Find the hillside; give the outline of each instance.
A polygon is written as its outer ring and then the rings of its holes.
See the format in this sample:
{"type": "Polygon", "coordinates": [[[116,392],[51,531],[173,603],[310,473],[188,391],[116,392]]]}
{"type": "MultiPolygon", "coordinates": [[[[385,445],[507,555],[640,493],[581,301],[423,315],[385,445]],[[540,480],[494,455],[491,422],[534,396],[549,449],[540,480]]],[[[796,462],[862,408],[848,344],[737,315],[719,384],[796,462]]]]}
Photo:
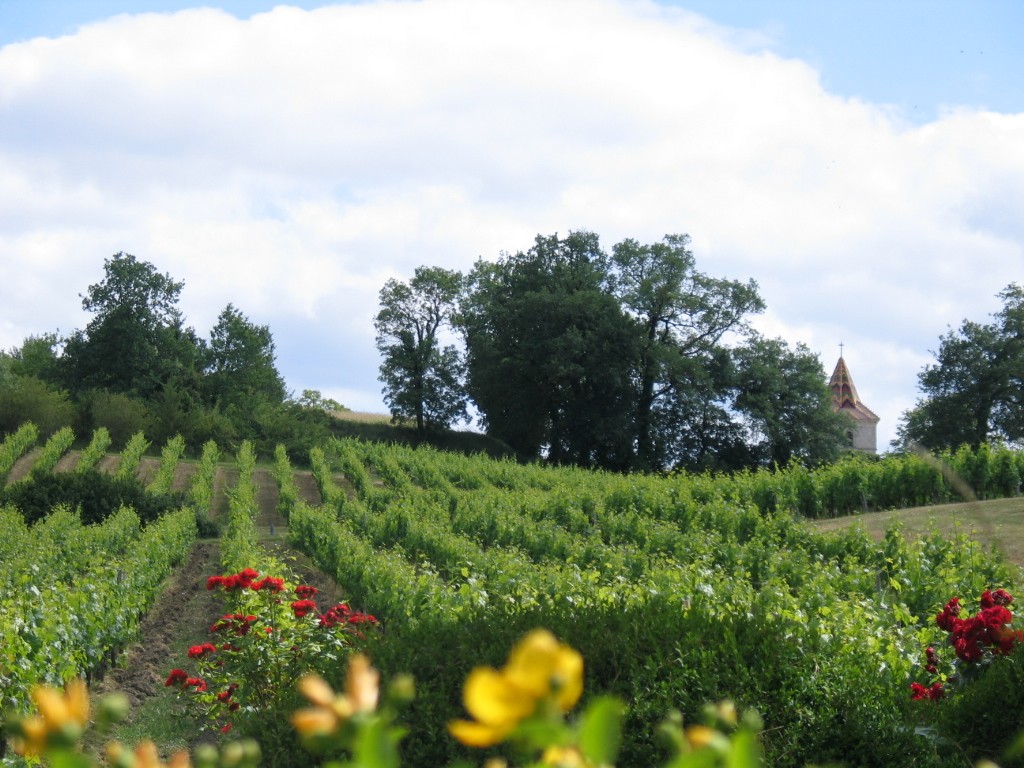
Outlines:
{"type": "MultiPolygon", "coordinates": [[[[248,444],[232,458],[207,445],[200,460],[182,458],[182,443],[169,440],[156,454],[140,455],[141,440],[117,454],[85,448],[69,452],[69,436],[54,436],[42,446],[24,449],[5,479],[18,485],[72,472],[92,460],[102,473],[129,471],[152,490],[184,491],[194,503],[139,528],[128,511],[50,544],[74,556],[47,555],[62,572],[80,558],[84,572],[61,580],[53,599],[71,605],[84,593],[119,596],[121,571],[131,580],[149,564],[102,548],[91,561],[82,547],[107,540],[127,552],[165,522],[200,524],[205,535],[194,543],[181,536],[159,550],[179,558],[140,620],[134,643],[113,642],[101,657],[118,660],[97,688],[128,688],[138,710],[123,737],[154,736],[166,748],[219,737],[215,730],[202,734],[189,713],[190,694],[177,695],[163,683],[170,667],[196,668],[188,653],[226,610],[207,589],[206,578],[251,568],[306,584],[380,620],[371,655],[385,680],[408,671],[416,676],[417,701],[402,716],[410,731],[402,745],[408,766],[435,766],[473,757],[437,724],[464,715],[461,686],[477,664],[499,665],[526,631],[543,626],[586,659],[583,707],[601,692],[629,702],[620,766],[660,765],[664,749],[650,736],[671,707],[697,719],[705,704],[727,699],[757,711],[765,722],[762,742],[772,764],[840,763],[853,753],[876,765],[895,765],[898,757],[929,768],[952,764],[907,725],[920,722],[923,711],[909,707],[908,682],[922,680],[922,644],[942,645],[934,614],[954,595],[971,605],[984,589],[1020,590],[1021,573],[961,531],[884,530],[883,520],[942,516],[944,510],[872,513],[805,524],[785,511],[790,504],[823,511],[870,507],[904,489],[934,496],[950,492],[926,464],[853,462],[810,473],[797,467],[774,473],[656,477],[551,468],[409,446],[338,439],[311,450],[308,470],[292,467],[282,448],[271,463],[257,463],[248,444]]],[[[73,519],[41,520],[29,528],[1,508],[10,528],[0,578],[27,578],[19,553],[57,524],[75,530],[73,519]]],[[[29,615],[63,633],[61,613],[17,598],[0,610],[0,641],[17,642],[16,619],[29,615]]],[[[1021,499],[1010,499],[1003,513],[992,501],[977,507],[993,541],[1015,535],[1021,499]]],[[[994,746],[955,729],[971,717],[940,725],[962,755],[995,757],[994,746]]],[[[276,730],[257,734],[278,750],[269,765],[301,764],[292,735],[276,730]]],[[[1015,702],[1024,688],[1011,664],[1009,677],[988,677],[984,694],[1015,702]]],[[[56,651],[43,644],[17,673],[19,686],[50,668],[56,651]]],[[[1001,709],[1003,733],[1015,733],[1016,705],[1001,709]]],[[[245,735],[258,721],[217,721],[245,735]]],[[[1016,455],[997,454],[989,465],[1015,467],[1016,455]]],[[[106,608],[84,624],[104,631],[106,608]]],[[[337,664],[320,669],[339,685],[337,664]]],[[[39,574],[52,566],[34,556],[39,574]]]]}

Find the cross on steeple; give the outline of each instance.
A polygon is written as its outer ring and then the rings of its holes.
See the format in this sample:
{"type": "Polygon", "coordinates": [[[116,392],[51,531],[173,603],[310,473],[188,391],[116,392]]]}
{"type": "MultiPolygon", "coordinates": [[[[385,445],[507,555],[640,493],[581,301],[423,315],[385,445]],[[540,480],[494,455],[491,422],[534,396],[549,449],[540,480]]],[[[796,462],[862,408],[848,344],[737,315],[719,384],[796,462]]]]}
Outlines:
{"type": "Polygon", "coordinates": [[[841,359],[843,357],[844,343],[840,341],[839,345],[840,349],[840,355],[841,359]]]}

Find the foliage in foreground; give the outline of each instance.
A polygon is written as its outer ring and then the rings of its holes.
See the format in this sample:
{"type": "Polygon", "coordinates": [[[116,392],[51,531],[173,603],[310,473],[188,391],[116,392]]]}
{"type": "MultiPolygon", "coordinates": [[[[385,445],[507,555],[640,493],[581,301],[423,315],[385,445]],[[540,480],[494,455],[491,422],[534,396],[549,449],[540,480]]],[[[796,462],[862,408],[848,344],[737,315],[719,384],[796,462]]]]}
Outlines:
{"type": "MultiPolygon", "coordinates": [[[[583,657],[544,629],[535,629],[518,641],[503,668],[477,667],[466,678],[462,691],[465,708],[473,719],[448,722],[448,733],[472,749],[483,749],[486,768],[612,768],[620,757],[626,704],[611,696],[593,696],[580,712],[572,714],[583,692],[583,657]]],[[[321,755],[323,768],[399,768],[403,763],[400,745],[407,731],[398,721],[400,710],[414,700],[414,681],[407,675],[396,677],[381,695],[379,674],[364,654],[356,654],[349,659],[343,692],[338,693],[317,674],[307,674],[298,681],[297,690],[308,704],[290,714],[290,722],[309,752],[321,755]]],[[[705,706],[696,722],[685,724],[678,712],[671,712],[656,729],[665,755],[656,763],[664,768],[760,768],[766,765],[759,737],[763,725],[756,713],[749,710],[740,715],[732,702],[724,701],[715,706],[705,706]]],[[[89,723],[89,699],[82,680],[71,680],[63,692],[43,685],[31,693],[38,714],[9,718],[12,745],[19,756],[42,757],[56,768],[96,768],[97,760],[82,752],[78,742],[89,723]]],[[[208,743],[195,750],[195,765],[204,768],[247,768],[259,765],[263,749],[254,739],[231,742],[219,750],[208,743]]],[[[155,744],[144,741],[133,749],[111,741],[105,750],[107,764],[125,768],[163,768],[155,744]]],[[[127,700],[116,694],[102,700],[96,722],[100,729],[126,715],[127,700]]],[[[1024,732],[1002,754],[1012,762],[1024,756],[1024,732]]],[[[192,765],[192,756],[180,750],[165,765],[180,768],[192,765]]],[[[479,760],[477,751],[471,759],[458,762],[459,768],[468,768],[479,760]]],[[[987,758],[975,765],[996,768],[987,758]]],[[[307,755],[304,765],[315,761],[307,755]]]]}

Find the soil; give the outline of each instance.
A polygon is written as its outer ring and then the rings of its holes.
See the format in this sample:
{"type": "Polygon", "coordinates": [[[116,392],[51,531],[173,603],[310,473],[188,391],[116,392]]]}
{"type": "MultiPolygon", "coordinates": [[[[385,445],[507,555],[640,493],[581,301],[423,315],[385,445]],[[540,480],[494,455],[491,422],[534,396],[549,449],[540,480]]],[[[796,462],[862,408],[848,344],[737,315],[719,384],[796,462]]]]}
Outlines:
{"type": "Polygon", "coordinates": [[[179,462],[175,470],[171,488],[171,492],[187,492],[191,486],[191,481],[198,468],[197,464],[193,462],[179,462]]]}
{"type": "Polygon", "coordinates": [[[103,473],[112,475],[116,473],[121,461],[121,456],[118,454],[107,454],[97,463],[97,470],[103,473]]]}
{"type": "Polygon", "coordinates": [[[41,452],[41,448],[35,448],[25,454],[17,460],[7,475],[6,482],[9,485],[19,481],[27,477],[41,452]]]}
{"type": "Polygon", "coordinates": [[[136,477],[145,487],[153,480],[159,468],[160,462],[160,458],[142,457],[136,470],[136,477]]]}
{"type": "Polygon", "coordinates": [[[294,477],[295,485],[299,499],[307,505],[318,506],[322,504],[322,497],[315,480],[311,472],[295,472],[294,477]]]}
{"type": "Polygon", "coordinates": [[[60,473],[71,472],[78,463],[81,457],[81,452],[74,451],[65,453],[60,459],[54,469],[54,471],[60,473]]]}

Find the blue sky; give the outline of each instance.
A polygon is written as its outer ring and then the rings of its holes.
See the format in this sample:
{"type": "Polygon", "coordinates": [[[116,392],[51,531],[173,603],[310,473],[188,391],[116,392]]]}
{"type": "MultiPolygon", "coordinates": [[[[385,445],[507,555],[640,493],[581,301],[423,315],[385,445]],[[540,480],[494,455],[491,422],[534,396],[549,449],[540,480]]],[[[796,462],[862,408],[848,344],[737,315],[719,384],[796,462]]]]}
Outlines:
{"type": "Polygon", "coordinates": [[[315,388],[358,410],[383,410],[372,327],[378,290],[388,278],[406,279],[423,263],[467,270],[475,260],[529,247],[534,235],[590,228],[607,248],[627,236],[651,243],[669,233],[690,233],[698,268],[714,276],[757,280],[769,310],[754,321],[761,333],[807,344],[831,373],[841,340],[861,397],[879,416],[883,449],[916,396],[916,378],[942,333],[966,319],[986,321],[1005,285],[1024,277],[1024,77],[1024,4],[1014,1],[772,2],[603,0],[365,0],[356,4],[248,2],[80,2],[0,0],[0,272],[0,349],[18,345],[27,335],[85,326],[78,295],[102,276],[102,259],[126,250],[185,282],[182,311],[202,336],[229,302],[273,331],[282,372],[292,390],[315,388]]]}

